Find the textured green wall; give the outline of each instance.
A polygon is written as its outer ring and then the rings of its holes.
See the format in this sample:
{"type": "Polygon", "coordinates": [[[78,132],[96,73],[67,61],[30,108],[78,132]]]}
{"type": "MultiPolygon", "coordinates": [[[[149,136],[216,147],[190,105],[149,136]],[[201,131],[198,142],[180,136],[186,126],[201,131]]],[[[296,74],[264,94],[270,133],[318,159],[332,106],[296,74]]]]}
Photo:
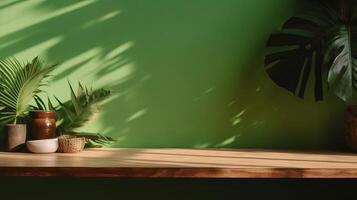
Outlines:
{"type": "Polygon", "coordinates": [[[50,95],[54,94],[65,100],[69,98],[67,83],[67,79],[74,83],[79,80],[94,87],[108,86],[114,90],[114,95],[94,121],[84,129],[99,132],[113,136],[120,140],[115,147],[244,147],[277,148],[326,148],[335,145],[341,134],[343,103],[333,97],[328,97],[326,101],[317,104],[310,99],[304,101],[296,98],[274,85],[268,78],[262,66],[265,42],[269,34],[294,12],[295,1],[291,0],[174,0],[170,1],[164,0],[136,1],[128,0],[72,1],[11,1],[1,0],[0,5],[0,57],[15,55],[24,60],[40,55],[48,61],[61,63],[55,71],[55,77],[48,91],[50,95]]]}

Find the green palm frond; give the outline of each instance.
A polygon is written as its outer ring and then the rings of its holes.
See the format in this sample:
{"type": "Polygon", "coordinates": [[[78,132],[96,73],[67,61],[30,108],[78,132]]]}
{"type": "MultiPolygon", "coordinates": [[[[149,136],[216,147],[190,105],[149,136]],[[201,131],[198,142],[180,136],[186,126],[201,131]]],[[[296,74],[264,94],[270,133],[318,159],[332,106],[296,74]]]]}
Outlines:
{"type": "MultiPolygon", "coordinates": [[[[57,134],[68,134],[79,135],[87,138],[87,146],[94,146],[88,144],[96,144],[96,146],[102,146],[110,143],[116,140],[113,138],[96,133],[80,133],[75,130],[83,126],[92,119],[92,117],[99,111],[102,102],[108,98],[111,94],[111,90],[104,89],[100,89],[92,91],[92,89],[85,86],[79,83],[78,90],[76,94],[72,86],[68,81],[71,95],[71,99],[66,102],[63,102],[56,97],[55,98],[59,106],[54,107],[50,99],[48,99],[48,109],[56,112],[56,118],[57,134]]],[[[42,100],[38,100],[37,106],[40,107],[44,105],[42,100]]]]}
{"type": "Polygon", "coordinates": [[[79,132],[72,132],[68,134],[70,134],[81,137],[85,137],[86,139],[86,143],[85,147],[88,148],[100,148],[104,146],[106,146],[112,143],[117,141],[117,140],[111,137],[97,133],[79,132]]]}
{"type": "Polygon", "coordinates": [[[16,123],[18,119],[24,116],[29,109],[29,103],[37,94],[41,92],[40,87],[46,85],[45,78],[48,77],[48,73],[53,69],[55,65],[44,67],[44,63],[37,57],[30,62],[26,63],[22,63],[15,58],[8,58],[0,61],[0,123],[7,123],[11,121],[16,123]]]}

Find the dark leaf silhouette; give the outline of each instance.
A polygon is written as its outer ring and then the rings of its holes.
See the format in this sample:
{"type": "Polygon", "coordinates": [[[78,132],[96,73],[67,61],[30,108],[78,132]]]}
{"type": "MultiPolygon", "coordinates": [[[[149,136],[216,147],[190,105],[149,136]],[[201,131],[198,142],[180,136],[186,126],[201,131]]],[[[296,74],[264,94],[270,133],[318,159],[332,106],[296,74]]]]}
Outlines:
{"type": "Polygon", "coordinates": [[[324,1],[311,5],[311,9],[300,15],[292,17],[284,23],[280,32],[272,34],[268,40],[267,45],[269,52],[265,58],[265,64],[267,73],[274,82],[281,87],[286,89],[301,98],[304,98],[306,89],[312,80],[314,87],[314,94],[317,101],[323,99],[323,84],[326,72],[327,81],[328,85],[337,96],[349,104],[353,104],[357,103],[357,80],[356,51],[355,47],[357,38],[356,32],[357,26],[353,16],[354,4],[347,4],[348,11],[332,6],[324,1]]]}

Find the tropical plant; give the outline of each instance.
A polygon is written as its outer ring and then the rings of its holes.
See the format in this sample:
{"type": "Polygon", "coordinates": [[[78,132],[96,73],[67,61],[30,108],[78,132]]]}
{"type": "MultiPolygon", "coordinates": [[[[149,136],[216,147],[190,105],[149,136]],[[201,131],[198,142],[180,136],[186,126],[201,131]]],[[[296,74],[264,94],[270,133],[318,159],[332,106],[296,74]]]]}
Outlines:
{"type": "Polygon", "coordinates": [[[49,72],[53,69],[55,65],[45,66],[43,62],[36,56],[31,62],[24,63],[20,61],[15,58],[7,58],[0,61],[0,123],[4,124],[7,123],[12,122],[15,124],[22,120],[26,115],[30,108],[29,104],[31,100],[35,97],[41,92],[40,87],[46,85],[46,83],[44,80],[48,75],[49,72]]]}
{"type": "Polygon", "coordinates": [[[65,134],[69,134],[86,137],[87,141],[87,147],[99,147],[110,144],[116,140],[108,136],[103,135],[98,133],[90,133],[78,131],[78,127],[79,128],[83,126],[92,119],[95,114],[99,111],[102,102],[108,98],[111,94],[111,90],[103,89],[98,89],[93,91],[92,89],[82,85],[80,82],[78,85],[78,90],[76,94],[71,84],[68,82],[70,90],[71,95],[71,99],[65,102],[63,102],[56,97],[54,97],[58,104],[57,106],[54,106],[50,98],[47,99],[47,106],[41,98],[36,95],[35,100],[37,107],[36,109],[43,110],[53,110],[56,114],[56,131],[58,135],[65,134]]]}
{"type": "Polygon", "coordinates": [[[321,0],[309,2],[309,6],[300,14],[292,17],[284,23],[280,32],[272,34],[268,40],[267,45],[270,51],[265,58],[265,62],[266,70],[271,79],[278,85],[286,89],[301,98],[304,98],[306,89],[310,82],[314,81],[314,91],[315,101],[323,100],[323,89],[325,84],[340,98],[350,105],[357,104],[357,26],[355,1],[349,0],[331,1],[321,0]]]}

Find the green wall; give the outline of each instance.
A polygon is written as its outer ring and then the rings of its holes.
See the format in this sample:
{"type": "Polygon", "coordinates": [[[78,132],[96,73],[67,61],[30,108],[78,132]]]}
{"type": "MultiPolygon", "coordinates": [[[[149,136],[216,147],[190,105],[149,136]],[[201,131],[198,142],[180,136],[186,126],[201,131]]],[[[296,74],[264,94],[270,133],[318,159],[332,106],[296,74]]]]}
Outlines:
{"type": "Polygon", "coordinates": [[[344,104],[332,96],[328,96],[326,101],[315,103],[311,98],[300,100],[273,84],[268,78],[262,66],[265,42],[270,33],[278,28],[281,23],[294,12],[297,3],[293,0],[172,0],[132,1],[134,0],[66,1],[11,1],[1,0],[0,5],[0,56],[5,57],[14,55],[26,61],[39,54],[49,62],[59,62],[51,88],[46,89],[50,95],[56,95],[65,100],[69,98],[67,83],[67,79],[74,83],[79,80],[96,88],[104,86],[114,89],[114,95],[93,122],[84,128],[85,130],[98,131],[120,139],[114,147],[242,147],[265,148],[331,148],[337,144],[342,134],[342,120],[344,104]]]}

